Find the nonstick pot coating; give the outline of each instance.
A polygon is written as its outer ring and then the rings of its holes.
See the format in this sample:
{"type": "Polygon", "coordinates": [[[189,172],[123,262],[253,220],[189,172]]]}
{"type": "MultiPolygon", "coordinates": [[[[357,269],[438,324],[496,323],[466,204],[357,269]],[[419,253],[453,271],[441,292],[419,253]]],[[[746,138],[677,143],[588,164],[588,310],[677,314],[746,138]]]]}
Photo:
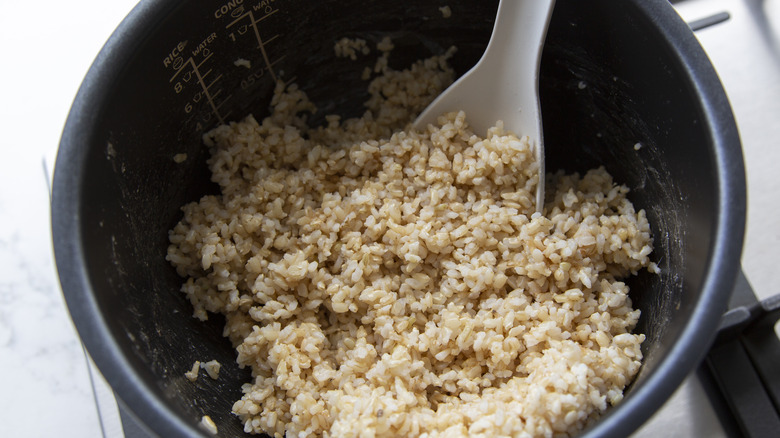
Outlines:
{"type": "MultiPolygon", "coordinates": [[[[242,435],[242,424],[229,412],[250,374],[235,364],[235,352],[222,334],[223,318],[213,315],[206,324],[193,318],[191,306],[179,290],[182,280],[165,260],[168,230],[181,218],[180,206],[217,190],[209,179],[201,134],[221,121],[235,120],[251,112],[259,119],[266,115],[273,84],[269,74],[298,83],[324,114],[360,115],[366,94],[360,74],[375,58],[354,62],[333,56],[333,43],[342,37],[359,37],[374,43],[389,35],[395,43],[390,65],[399,68],[455,45],[459,49],[452,63],[461,74],[477,61],[489,38],[497,2],[449,0],[453,16],[444,19],[438,2],[402,1],[167,1],[143,1],[120,26],[93,64],[73,105],[62,137],[53,186],[53,232],[58,271],[70,312],[88,350],[120,399],[151,429],[163,437],[204,433],[196,427],[202,415],[210,415],[223,435],[242,435]],[[183,377],[194,361],[216,359],[223,365],[219,380],[201,379],[194,385],[183,377]],[[233,62],[247,58],[256,67],[272,61],[272,69],[248,69],[233,62]],[[208,78],[205,89],[192,80],[195,68],[208,78]],[[188,159],[179,165],[171,157],[186,152],[188,159]],[[266,43],[260,52],[253,28],[266,43]]],[[[629,185],[635,206],[646,209],[655,237],[654,259],[662,270],[660,276],[643,273],[629,281],[633,301],[643,311],[637,330],[646,334],[645,364],[623,401],[587,432],[595,436],[626,436],[647,419],[700,361],[712,339],[733,284],[741,250],[745,210],[745,185],[740,145],[732,114],[718,78],[690,31],[664,0],[598,1],[558,0],[544,50],[540,83],[548,170],[582,171],[602,165],[619,181],[629,185]]]]}

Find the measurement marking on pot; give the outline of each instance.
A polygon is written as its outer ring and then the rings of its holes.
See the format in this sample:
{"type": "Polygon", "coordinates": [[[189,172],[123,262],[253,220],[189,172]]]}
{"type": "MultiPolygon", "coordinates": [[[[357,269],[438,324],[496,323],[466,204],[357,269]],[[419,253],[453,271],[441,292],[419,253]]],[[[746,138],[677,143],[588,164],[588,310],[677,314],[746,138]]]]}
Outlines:
{"type": "MultiPolygon", "coordinates": [[[[206,88],[209,89],[219,81],[222,77],[222,75],[219,75],[216,79],[209,84],[206,88]]],[[[216,97],[216,94],[213,96],[216,97]]],[[[204,76],[205,78],[205,75],[204,76]]]]}
{"type": "MultiPolygon", "coordinates": [[[[261,37],[258,25],[259,22],[279,11],[277,9],[272,9],[258,19],[255,18],[253,9],[239,16],[233,21],[226,25],[227,30],[248,18],[249,25],[252,29],[260,51],[270,75],[275,83],[277,80],[277,76],[273,69],[273,63],[271,62],[266,49],[267,44],[268,44],[280,36],[277,34],[265,40],[261,37]]],[[[247,30],[246,25],[237,27],[237,31],[239,35],[245,34],[247,30]]],[[[235,33],[232,32],[228,35],[234,43],[237,39],[235,33]]]]}
{"type": "Polygon", "coordinates": [[[211,90],[223,76],[222,73],[207,84],[205,80],[214,70],[209,69],[203,73],[200,68],[204,63],[210,59],[213,54],[209,54],[200,62],[196,64],[192,57],[187,58],[176,71],[169,80],[170,83],[174,83],[174,91],[178,94],[184,89],[180,82],[175,82],[181,73],[181,79],[187,82],[194,76],[201,88],[200,92],[196,93],[191,102],[186,103],[184,110],[187,114],[193,111],[192,102],[198,103],[204,96],[213,113],[221,124],[224,124],[226,115],[220,114],[220,109],[230,96],[218,103],[216,99],[223,91],[219,89],[212,93],[211,90]]]}
{"type": "Polygon", "coordinates": [[[274,61],[269,63],[268,65],[268,69],[271,70],[271,66],[272,67],[281,61],[286,57],[286,55],[282,55],[282,56],[278,58],[274,61]]]}

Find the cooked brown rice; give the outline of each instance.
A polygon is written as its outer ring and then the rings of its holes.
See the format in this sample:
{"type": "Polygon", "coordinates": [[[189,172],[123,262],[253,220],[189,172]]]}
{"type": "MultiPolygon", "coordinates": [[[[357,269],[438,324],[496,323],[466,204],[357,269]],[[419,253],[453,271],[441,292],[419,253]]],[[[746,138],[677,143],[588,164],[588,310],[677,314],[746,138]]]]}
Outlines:
{"type": "Polygon", "coordinates": [[[194,307],[194,316],[206,320],[209,311],[226,315],[225,333],[237,348],[239,365],[252,368],[254,380],[243,385],[244,396],[232,407],[249,432],[282,436],[545,436],[574,434],[623,396],[623,390],[640,368],[642,334],[631,333],[639,317],[621,280],[643,268],[658,269],[649,260],[652,244],[647,218],[626,199],[627,187],[615,183],[603,167],[580,175],[551,174],[544,215],[533,212],[537,165],[527,139],[504,131],[500,122],[486,133],[472,133],[464,113],[450,113],[422,133],[404,128],[453,78],[445,59],[451,52],[397,72],[381,66],[383,74],[372,81],[366,116],[348,120],[328,115],[326,127],[306,127],[305,113],[314,107],[297,87],[277,87],[270,116],[259,122],[252,117],[212,130],[204,139],[211,149],[210,168],[221,193],[184,206],[184,217],[171,232],[168,259],[186,280],[182,288],[194,307]]]}
{"type": "Polygon", "coordinates": [[[353,60],[356,60],[358,54],[367,55],[371,52],[365,40],[360,38],[352,39],[346,37],[337,41],[334,46],[334,52],[337,57],[347,57],[353,60]]]}
{"type": "Polygon", "coordinates": [[[201,427],[209,433],[209,434],[213,435],[217,435],[218,431],[218,429],[216,425],[213,421],[208,415],[204,415],[201,419],[201,427]]]}
{"type": "Polygon", "coordinates": [[[205,363],[201,364],[201,368],[203,368],[211,379],[215,380],[218,379],[221,367],[221,363],[216,360],[212,360],[205,363]]]}
{"type": "Polygon", "coordinates": [[[200,361],[196,360],[193,364],[191,368],[191,369],[184,373],[185,377],[192,382],[193,382],[197,381],[199,374],[199,370],[201,365],[200,361]]]}

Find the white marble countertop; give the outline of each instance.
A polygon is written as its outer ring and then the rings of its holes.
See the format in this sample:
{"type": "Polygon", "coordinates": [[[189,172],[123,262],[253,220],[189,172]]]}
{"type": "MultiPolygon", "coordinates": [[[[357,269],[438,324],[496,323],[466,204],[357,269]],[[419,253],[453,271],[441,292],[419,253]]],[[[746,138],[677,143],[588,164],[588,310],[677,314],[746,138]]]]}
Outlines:
{"type": "MultiPolygon", "coordinates": [[[[68,109],[83,77],[102,44],[134,4],[136,0],[45,0],[37,2],[5,2],[0,17],[0,42],[3,61],[0,71],[0,125],[5,159],[0,160],[0,359],[0,437],[43,436],[78,437],[121,436],[121,431],[106,430],[97,409],[85,355],[66,310],[57,281],[50,240],[48,194],[42,159],[55,151],[68,109]]],[[[707,9],[729,10],[733,19],[722,26],[743,26],[725,36],[716,29],[702,31],[698,35],[717,67],[733,105],[743,140],[749,187],[749,220],[743,261],[745,272],[760,296],[767,296],[779,292],[774,281],[774,259],[780,239],[777,215],[780,202],[780,179],[776,177],[780,154],[776,139],[780,138],[780,81],[751,69],[752,58],[780,62],[776,49],[780,42],[763,39],[746,30],[751,18],[746,5],[762,3],[767,12],[780,15],[780,1],[685,0],[677,5],[685,19],[701,18],[695,5],[707,3],[707,9]],[[766,113],[775,114],[774,123],[766,123],[766,113]],[[733,62],[735,54],[742,54],[741,62],[733,62]]],[[[694,436],[694,430],[665,430],[665,436],[694,436]]]]}

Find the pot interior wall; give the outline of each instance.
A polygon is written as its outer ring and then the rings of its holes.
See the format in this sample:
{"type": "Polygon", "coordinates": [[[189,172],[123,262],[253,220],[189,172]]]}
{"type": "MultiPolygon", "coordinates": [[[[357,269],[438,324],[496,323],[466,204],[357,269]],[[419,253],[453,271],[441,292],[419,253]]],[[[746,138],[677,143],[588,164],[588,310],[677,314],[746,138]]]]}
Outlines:
{"type": "Polygon", "coordinates": [[[630,197],[637,208],[645,209],[653,231],[656,261],[662,272],[657,276],[644,271],[628,280],[634,305],[643,311],[637,330],[648,337],[644,345],[645,366],[636,383],[640,383],[679,335],[699,296],[719,214],[717,207],[717,177],[712,149],[714,142],[709,133],[702,103],[678,53],[665,43],[665,36],[654,30],[651,18],[640,14],[629,3],[571,1],[559,3],[549,31],[542,67],[540,84],[548,170],[581,171],[603,165],[619,183],[627,184],[631,190],[630,197]]]}
{"type": "MultiPolygon", "coordinates": [[[[452,62],[460,74],[477,60],[490,36],[496,3],[449,0],[453,17],[443,18],[437,2],[399,1],[363,1],[317,2],[289,0],[251,3],[215,1],[163,2],[166,16],[153,25],[114,80],[100,85],[108,90],[101,106],[93,110],[97,128],[84,146],[90,150],[82,174],[76,176],[82,189],[80,209],[86,267],[95,296],[114,338],[144,383],[185,420],[195,424],[207,413],[225,435],[242,433],[241,423],[229,413],[233,402],[240,397],[240,383],[250,379],[249,371],[238,369],[230,343],[221,336],[222,317],[212,316],[207,324],[192,318],[192,309],[179,289],[182,281],[165,260],[168,230],[181,218],[179,206],[214,191],[205,163],[207,151],[199,139],[203,131],[222,121],[236,120],[251,112],[259,119],[265,116],[273,85],[254,31],[266,42],[264,49],[276,75],[299,84],[320,108],[319,115],[336,112],[349,117],[360,114],[366,97],[360,75],[365,66],[373,65],[374,55],[354,61],[333,56],[333,43],[342,37],[360,37],[374,43],[389,35],[395,42],[390,64],[399,68],[454,45],[460,48],[452,62]],[[218,381],[202,378],[194,385],[183,377],[194,361],[214,359],[224,364],[218,381]],[[207,79],[208,91],[198,84],[196,71],[207,79]],[[186,152],[188,159],[179,165],[171,157],[186,152]],[[233,64],[237,59],[249,59],[253,68],[233,64]]],[[[660,275],[642,274],[630,282],[634,304],[643,310],[638,330],[647,334],[645,367],[632,390],[636,390],[668,352],[698,297],[715,222],[716,186],[708,135],[695,93],[676,57],[629,2],[558,0],[544,55],[541,86],[548,170],[582,171],[601,165],[632,189],[631,199],[646,211],[653,227],[660,275]]]]}

